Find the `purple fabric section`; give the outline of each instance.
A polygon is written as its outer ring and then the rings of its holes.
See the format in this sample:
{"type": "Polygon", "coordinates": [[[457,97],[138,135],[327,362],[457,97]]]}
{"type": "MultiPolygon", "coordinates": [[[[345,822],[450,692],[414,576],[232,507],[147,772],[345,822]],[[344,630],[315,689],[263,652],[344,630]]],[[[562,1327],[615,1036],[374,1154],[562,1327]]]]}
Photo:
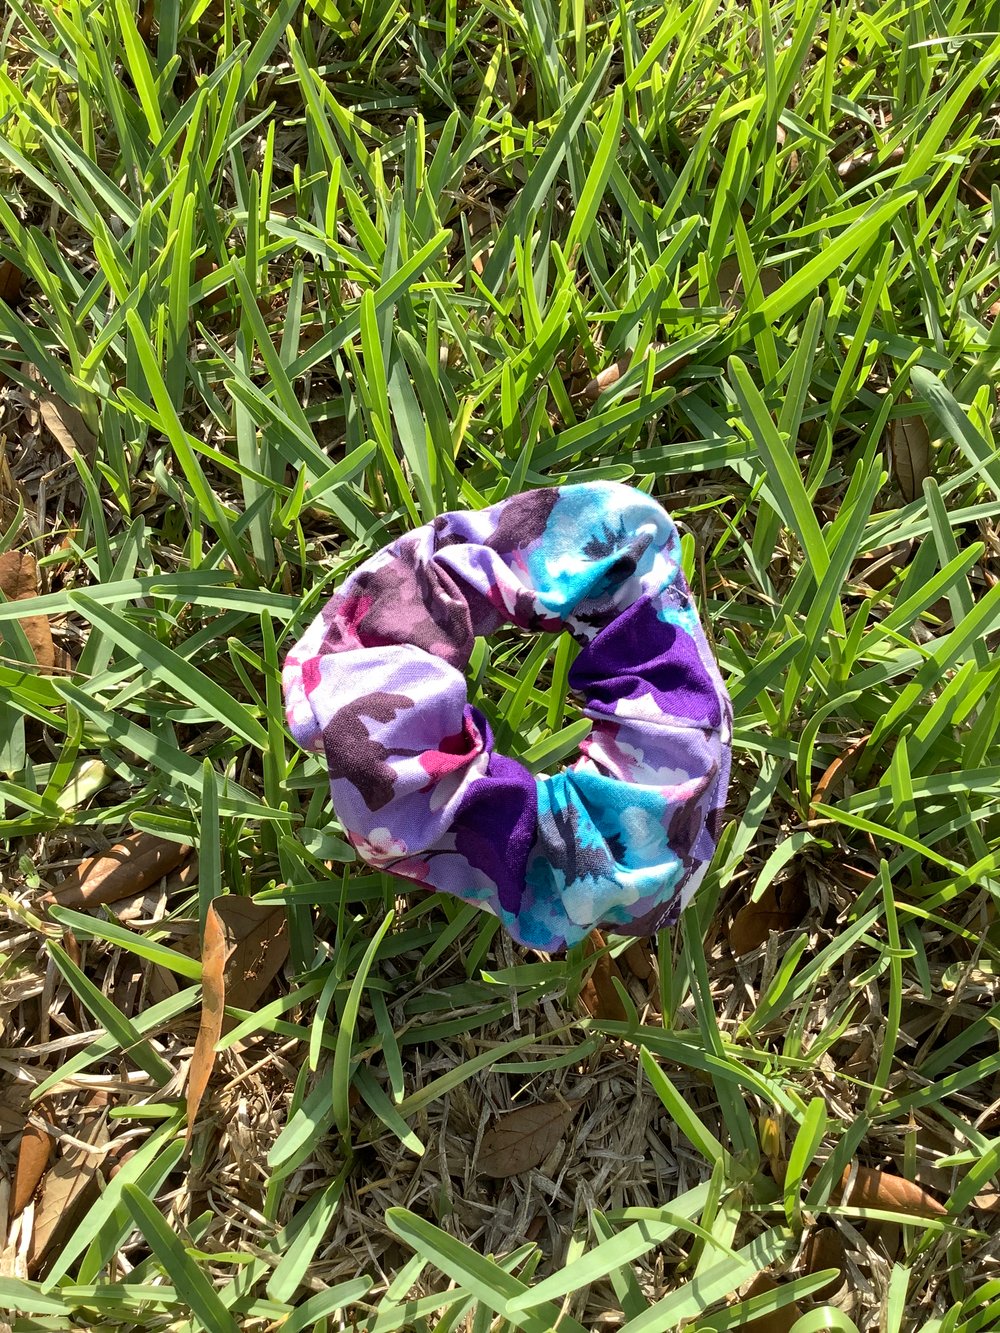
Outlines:
{"type": "Polygon", "coordinates": [[[604,629],[580,652],[569,673],[570,687],[586,696],[591,706],[613,713],[618,701],[649,695],[661,716],[686,719],[695,724],[718,728],[722,718],[717,688],[701,660],[695,640],[680,627],[660,620],[651,599],[644,596],[604,629]]]}
{"type": "Polygon", "coordinates": [[[403,644],[422,648],[461,670],[467,665],[475,638],[468,601],[446,568],[425,559],[419,541],[403,539],[396,543],[395,553],[374,569],[359,568],[350,581],[350,593],[331,603],[337,614],[331,618],[322,647],[326,653],[357,644],[368,649],[403,644]],[[342,625],[347,624],[350,637],[345,641],[342,625]]]}
{"type": "Polygon", "coordinates": [[[453,826],[456,850],[493,879],[497,886],[500,906],[515,914],[519,909],[525,881],[525,868],[534,841],[537,822],[537,789],[535,779],[521,763],[493,751],[493,735],[485,718],[478,710],[472,709],[475,720],[486,740],[489,762],[486,775],[469,784],[459,805],[453,826]]]}

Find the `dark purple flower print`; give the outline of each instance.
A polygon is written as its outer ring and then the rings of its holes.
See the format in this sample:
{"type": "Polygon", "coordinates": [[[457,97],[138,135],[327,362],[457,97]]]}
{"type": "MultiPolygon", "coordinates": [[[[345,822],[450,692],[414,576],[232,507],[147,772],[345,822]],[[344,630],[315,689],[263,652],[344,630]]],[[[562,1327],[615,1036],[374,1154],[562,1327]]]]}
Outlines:
{"type": "Polygon", "coordinates": [[[322,731],[331,781],[342,777],[357,787],[370,811],[380,810],[392,800],[396,772],[388,762],[390,751],[382,744],[372,739],[364,722],[365,718],[384,723],[391,722],[400,711],[413,708],[415,701],[403,695],[377,692],[346,704],[336,712],[322,731]]]}
{"type": "Polygon", "coordinates": [[[655,709],[665,719],[680,719],[695,725],[719,727],[723,719],[718,685],[713,681],[699,655],[695,641],[682,627],[660,620],[652,597],[642,597],[607,626],[583,649],[572,666],[569,677],[570,687],[584,695],[590,704],[614,714],[620,701],[649,696],[655,709]]]}

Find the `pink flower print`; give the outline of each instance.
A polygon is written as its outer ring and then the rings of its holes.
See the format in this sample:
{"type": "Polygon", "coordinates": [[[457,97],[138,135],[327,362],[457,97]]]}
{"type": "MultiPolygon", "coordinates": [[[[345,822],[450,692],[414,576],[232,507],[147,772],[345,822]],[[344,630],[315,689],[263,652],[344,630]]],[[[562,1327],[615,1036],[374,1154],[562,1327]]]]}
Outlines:
{"type": "Polygon", "coordinates": [[[621,727],[617,724],[607,724],[595,719],[590,734],[581,740],[579,747],[582,755],[594,765],[598,772],[602,772],[622,781],[631,781],[644,762],[643,755],[621,737],[621,727]]]}
{"type": "Polygon", "coordinates": [[[421,884],[429,885],[430,863],[428,859],[414,856],[405,858],[394,863],[391,868],[392,874],[415,881],[421,884]]]}
{"type": "MultiPolygon", "coordinates": [[[[352,592],[346,596],[337,611],[331,631],[335,628],[340,640],[340,649],[364,647],[364,643],[359,632],[359,627],[372,608],[374,598],[364,593],[352,592]]],[[[328,638],[332,638],[332,633],[328,631],[328,638]]],[[[333,643],[328,646],[333,650],[333,643]]]]}
{"type": "Polygon", "coordinates": [[[376,868],[384,868],[393,862],[406,855],[408,850],[404,842],[393,837],[387,828],[381,827],[370,830],[366,836],[349,831],[347,836],[352,845],[366,862],[376,868]]]}
{"type": "Polygon", "coordinates": [[[428,774],[431,780],[423,790],[429,790],[434,783],[451,772],[468,764],[483,749],[483,741],[470,715],[466,713],[463,718],[463,727],[460,733],[442,738],[438,749],[426,751],[418,757],[418,761],[428,774]]]}
{"type": "Polygon", "coordinates": [[[320,658],[312,657],[305,660],[301,665],[301,680],[303,690],[307,698],[317,689],[321,682],[320,658]]]}

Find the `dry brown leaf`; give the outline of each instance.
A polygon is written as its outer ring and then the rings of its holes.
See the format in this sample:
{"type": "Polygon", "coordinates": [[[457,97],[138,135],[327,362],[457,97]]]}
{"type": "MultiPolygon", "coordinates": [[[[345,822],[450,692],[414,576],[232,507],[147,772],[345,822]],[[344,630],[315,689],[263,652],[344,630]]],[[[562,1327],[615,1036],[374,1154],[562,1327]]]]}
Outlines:
{"type": "Polygon", "coordinates": [[[914,539],[877,548],[860,556],[852,565],[849,578],[851,583],[860,583],[868,588],[877,591],[882,590],[910,564],[918,548],[918,542],[914,539]]]}
{"type": "Polygon", "coordinates": [[[632,354],[627,353],[588,381],[580,391],[580,395],[585,401],[593,403],[625,374],[631,364],[632,354]]]}
{"type": "Polygon", "coordinates": [[[27,1123],[29,1107],[29,1085],[11,1078],[0,1081],[0,1137],[9,1137],[21,1132],[27,1123]]]}
{"type": "Polygon", "coordinates": [[[1000,1190],[993,1188],[980,1193],[973,1200],[972,1206],[978,1210],[990,1212],[1000,1212],[1000,1190]]]}
{"type": "Polygon", "coordinates": [[[873,1034],[870,1029],[864,1029],[857,1044],[843,1063],[843,1067],[846,1072],[853,1073],[864,1070],[871,1066],[875,1043],[873,1034]]]}
{"type": "Polygon", "coordinates": [[[30,1119],[25,1125],[19,1146],[10,1207],[10,1222],[19,1216],[36,1192],[47,1167],[55,1140],[46,1130],[30,1119]]]}
{"type": "Polygon", "coordinates": [[[824,802],[831,789],[845,778],[848,771],[863,750],[869,738],[868,734],[850,745],[831,762],[813,789],[810,805],[811,810],[818,804],[824,802]]]}
{"type": "MultiPolygon", "coordinates": [[[[721,299],[728,306],[733,306],[737,299],[742,300],[743,292],[743,274],[738,259],[734,256],[722,261],[717,276],[717,283],[721,299]]],[[[759,278],[762,294],[765,298],[777,291],[783,284],[783,280],[777,269],[772,267],[760,269],[759,278]]],[[[697,297],[693,303],[697,306],[697,297]]]]}
{"type": "Polygon", "coordinates": [[[73,1138],[90,1147],[84,1148],[65,1143],[44,1180],[34,1218],[29,1271],[36,1273],[50,1250],[57,1247],[77,1223],[81,1210],[89,1204],[92,1194],[96,1191],[98,1173],[104,1158],[104,1147],[109,1140],[106,1124],[106,1111],[92,1106],[82,1127],[73,1126],[73,1138]]]}
{"type": "Polygon", "coordinates": [[[203,975],[203,1001],[201,1021],[188,1077],[187,1096],[187,1131],[189,1136],[209,1082],[215,1058],[215,1046],[227,1025],[224,1013],[225,1004],[245,1010],[253,1006],[276,975],[288,955],[287,917],[283,907],[257,903],[238,895],[221,895],[209,905],[202,951],[203,975]]]}
{"type": "Polygon", "coordinates": [[[174,996],[179,993],[180,987],[177,977],[172,971],[159,965],[153,965],[149,971],[146,984],[147,990],[147,998],[150,1005],[157,1004],[174,996]]]}
{"type": "Polygon", "coordinates": [[[0,299],[12,306],[16,304],[20,296],[24,280],[24,273],[11,260],[1,260],[0,265],[0,299]]]}
{"type": "MultiPolygon", "coordinates": [[[[0,555],[0,589],[9,602],[35,597],[40,590],[37,562],[29,552],[9,551],[0,555]]],[[[47,616],[29,616],[18,621],[42,670],[52,670],[55,660],[54,646],[47,616]]]]}
{"type": "Polygon", "coordinates": [[[880,1169],[857,1166],[846,1168],[840,1181],[831,1194],[831,1202],[853,1207],[877,1209],[925,1217],[943,1217],[948,1215],[946,1209],[926,1191],[914,1182],[880,1169]]]}
{"type": "Polygon", "coordinates": [[[637,939],[627,947],[622,956],[632,974],[640,981],[648,981],[653,974],[654,968],[650,947],[643,939],[637,939]]]}
{"type": "Polygon", "coordinates": [[[78,409],[52,394],[44,393],[40,395],[39,408],[43,423],[68,458],[72,459],[79,452],[88,462],[93,458],[96,447],[96,438],[78,409]]]}
{"type": "Polygon", "coordinates": [[[148,45],[151,37],[155,16],[155,0],[143,0],[136,26],[141,39],[148,45]]]}
{"type": "MultiPolygon", "coordinates": [[[[854,1164],[846,1168],[829,1196],[829,1203],[859,1208],[875,1209],[926,1217],[943,1217],[948,1215],[946,1209],[919,1185],[893,1173],[854,1164]]],[[[771,1162],[772,1173],[779,1184],[784,1184],[787,1162],[771,1162]]],[[[821,1169],[818,1164],[807,1169],[804,1176],[806,1184],[813,1184],[821,1169]]]]}
{"type": "Polygon", "coordinates": [[[494,1179],[501,1179],[520,1174],[542,1163],[560,1142],[577,1109],[576,1103],[547,1102],[519,1108],[501,1115],[484,1135],[475,1166],[478,1175],[494,1179]]]}
{"type": "MultiPolygon", "coordinates": [[[[83,964],[82,953],[78,940],[74,932],[68,928],[63,930],[62,937],[62,946],[73,964],[78,968],[82,968],[83,964]]],[[[78,1024],[81,1029],[87,1027],[87,1022],[84,1009],[78,996],[74,993],[71,1000],[78,1024]]]]}
{"type": "Polygon", "coordinates": [[[771,883],[758,901],[745,904],[737,913],[728,931],[728,940],[733,954],[738,957],[751,952],[766,942],[771,932],[792,929],[801,922],[806,912],[807,902],[800,882],[795,876],[777,885],[771,883]]]}
{"type": "Polygon", "coordinates": [[[844,1240],[836,1227],[827,1225],[816,1228],[809,1233],[804,1246],[802,1260],[802,1273],[809,1275],[831,1269],[837,1270],[837,1276],[831,1279],[829,1283],[811,1294],[812,1300],[823,1301],[840,1289],[846,1279],[844,1240]]]}
{"type": "MultiPolygon", "coordinates": [[[[879,154],[879,150],[872,150],[859,154],[851,155],[838,163],[836,168],[838,176],[847,184],[851,184],[868,172],[876,163],[879,154]]],[[[901,146],[893,149],[879,166],[879,170],[884,170],[902,161],[904,156],[904,150],[901,146]]]]}
{"type": "Polygon", "coordinates": [[[909,503],[920,498],[923,492],[923,483],[930,475],[931,449],[929,432],[922,416],[915,415],[891,421],[887,429],[891,464],[904,498],[909,503]]]}
{"type": "MultiPolygon", "coordinates": [[[[789,1333],[795,1323],[802,1315],[802,1309],[793,1302],[767,1314],[737,1326],[737,1333],[789,1333]]],[[[767,1273],[761,1273],[752,1282],[742,1298],[746,1299],[778,1290],[781,1284],[767,1273]]]]}
{"type": "Polygon", "coordinates": [[[255,903],[247,897],[231,894],[215,898],[213,905],[221,922],[226,942],[227,958],[225,972],[226,1004],[243,1010],[252,1008],[283,965],[288,955],[287,915],[283,906],[255,903]]]}
{"type": "MultiPolygon", "coordinates": [[[[571,387],[573,395],[589,403],[596,402],[600,396],[614,386],[630,367],[633,353],[627,352],[615,362],[601,371],[594,377],[580,384],[583,375],[576,376],[571,387]]],[[[660,386],[686,366],[690,360],[689,355],[678,355],[671,360],[659,365],[654,374],[653,385],[660,386]]],[[[651,357],[666,350],[665,344],[653,343],[646,349],[645,358],[651,357]]],[[[636,383],[625,397],[637,396],[641,390],[641,386],[636,383]]]]}
{"type": "MultiPolygon", "coordinates": [[[[195,282],[201,282],[219,272],[220,266],[214,261],[205,256],[201,256],[194,262],[193,277],[195,282]]],[[[201,298],[200,304],[207,309],[212,309],[229,296],[228,287],[223,283],[214,290],[209,291],[206,295],[201,298]]]]}
{"type": "Polygon", "coordinates": [[[214,901],[207,909],[202,955],[202,1006],[200,1023],[188,1076],[186,1094],[187,1120],[187,1137],[190,1138],[200,1104],[208,1085],[215,1060],[215,1046],[221,1036],[225,1001],[225,969],[227,958],[226,935],[214,901]]]}
{"type": "Polygon", "coordinates": [[[114,902],[136,895],[176,869],[190,853],[191,847],[141,832],[125,838],[106,853],[85,859],[61,881],[47,898],[65,907],[78,908],[114,902]]]}
{"type": "Polygon", "coordinates": [[[157,912],[172,895],[193,889],[197,885],[199,876],[199,863],[197,855],[192,855],[162,881],[157,881],[135,894],[131,894],[117,903],[115,913],[119,921],[128,924],[158,919],[157,912]]]}
{"type": "Polygon", "coordinates": [[[627,1021],[627,1015],[622,1000],[613,983],[615,976],[623,984],[623,979],[616,963],[607,952],[599,952],[605,949],[605,940],[601,933],[595,930],[588,937],[584,945],[585,956],[599,955],[589,978],[581,989],[580,1000],[589,1013],[600,1020],[627,1021]]]}

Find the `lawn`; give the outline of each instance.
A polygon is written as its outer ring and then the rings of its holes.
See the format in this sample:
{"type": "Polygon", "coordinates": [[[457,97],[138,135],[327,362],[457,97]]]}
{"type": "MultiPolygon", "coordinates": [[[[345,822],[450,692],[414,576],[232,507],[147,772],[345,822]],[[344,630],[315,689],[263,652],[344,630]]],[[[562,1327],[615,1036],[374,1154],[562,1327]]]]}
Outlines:
{"type": "MultiPolygon", "coordinates": [[[[432,1330],[986,1333],[1000,1326],[1000,527],[1000,452],[993,435],[1000,350],[1000,46],[994,5],[951,2],[542,0],[385,0],[9,0],[0,28],[0,1178],[0,1327],[28,1330],[432,1330]],[[324,766],[291,742],[279,677],[285,652],[343,576],[397,535],[451,508],[477,509],[522,490],[593,479],[625,480],[660,499],[681,528],[684,566],[736,708],[734,771],[725,830],[714,865],[679,927],[640,944],[608,934],[553,958],[516,947],[489,916],[361,865],[331,814],[324,766]]],[[[588,726],[567,686],[571,641],[506,631],[476,645],[469,688],[505,750],[539,773],[571,761],[588,726]]]]}

